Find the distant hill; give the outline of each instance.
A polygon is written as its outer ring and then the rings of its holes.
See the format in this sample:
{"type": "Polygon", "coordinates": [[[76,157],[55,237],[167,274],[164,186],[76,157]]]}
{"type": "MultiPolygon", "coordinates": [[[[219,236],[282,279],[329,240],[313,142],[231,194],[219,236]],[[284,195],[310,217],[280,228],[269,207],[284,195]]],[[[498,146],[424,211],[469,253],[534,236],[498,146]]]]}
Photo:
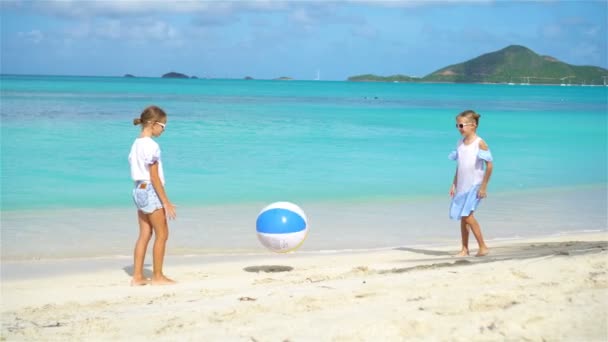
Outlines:
{"type": "MultiPolygon", "coordinates": [[[[608,69],[592,66],[576,66],[565,63],[549,56],[542,56],[523,46],[511,45],[501,50],[485,54],[465,62],[444,67],[420,79],[412,78],[411,81],[434,82],[479,83],[515,83],[544,84],[570,84],[603,85],[608,75],[608,69]]],[[[370,78],[365,81],[374,81],[370,78]]],[[[352,76],[349,80],[355,80],[352,76]]]]}
{"type": "Polygon", "coordinates": [[[186,75],[181,73],[175,72],[170,72],[163,75],[162,74],[162,78],[188,78],[190,77],[186,75]]]}

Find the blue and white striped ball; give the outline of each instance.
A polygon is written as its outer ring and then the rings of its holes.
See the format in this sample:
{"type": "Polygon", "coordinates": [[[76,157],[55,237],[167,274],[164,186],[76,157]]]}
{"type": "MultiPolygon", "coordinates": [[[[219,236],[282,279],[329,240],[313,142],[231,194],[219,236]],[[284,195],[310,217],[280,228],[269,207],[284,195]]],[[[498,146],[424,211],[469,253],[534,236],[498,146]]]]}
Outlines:
{"type": "Polygon", "coordinates": [[[257,236],[260,242],[267,248],[274,252],[283,253],[296,250],[304,241],[307,235],[308,231],[307,217],[301,208],[295,204],[288,202],[275,202],[262,209],[257,218],[256,225],[257,236]]]}

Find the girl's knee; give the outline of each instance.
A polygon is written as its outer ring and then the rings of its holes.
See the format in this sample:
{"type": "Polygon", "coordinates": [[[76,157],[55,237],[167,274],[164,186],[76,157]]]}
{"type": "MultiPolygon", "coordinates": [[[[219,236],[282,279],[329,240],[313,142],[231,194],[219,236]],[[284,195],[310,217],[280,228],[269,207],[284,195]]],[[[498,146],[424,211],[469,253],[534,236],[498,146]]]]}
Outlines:
{"type": "Polygon", "coordinates": [[[155,238],[155,240],[158,241],[167,241],[169,236],[168,231],[166,230],[160,230],[156,233],[155,238]]]}
{"type": "Polygon", "coordinates": [[[476,220],[472,213],[470,215],[462,218],[462,219],[466,224],[470,225],[475,223],[476,221],[476,220]]]}
{"type": "Polygon", "coordinates": [[[139,239],[139,240],[144,242],[148,242],[150,241],[152,236],[152,232],[151,231],[149,232],[140,232],[139,239]]]}

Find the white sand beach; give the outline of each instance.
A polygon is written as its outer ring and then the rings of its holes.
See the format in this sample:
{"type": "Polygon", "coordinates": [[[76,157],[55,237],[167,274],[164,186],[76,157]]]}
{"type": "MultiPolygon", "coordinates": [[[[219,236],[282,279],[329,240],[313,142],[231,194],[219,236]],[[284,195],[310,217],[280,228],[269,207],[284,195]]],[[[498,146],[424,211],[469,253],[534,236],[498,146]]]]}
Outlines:
{"type": "MultiPolygon", "coordinates": [[[[190,258],[169,258],[165,266],[167,274],[179,281],[178,285],[130,287],[129,260],[120,260],[101,265],[99,260],[89,260],[90,267],[71,272],[45,272],[43,276],[6,279],[2,280],[2,341],[130,340],[195,341],[394,341],[403,340],[466,341],[604,341],[608,340],[608,232],[492,242],[490,255],[482,258],[454,258],[458,245],[439,247],[411,247],[361,252],[319,253],[299,253],[205,262],[190,258]]],[[[46,261],[41,266],[48,270],[67,266],[58,261],[46,261]]]]}

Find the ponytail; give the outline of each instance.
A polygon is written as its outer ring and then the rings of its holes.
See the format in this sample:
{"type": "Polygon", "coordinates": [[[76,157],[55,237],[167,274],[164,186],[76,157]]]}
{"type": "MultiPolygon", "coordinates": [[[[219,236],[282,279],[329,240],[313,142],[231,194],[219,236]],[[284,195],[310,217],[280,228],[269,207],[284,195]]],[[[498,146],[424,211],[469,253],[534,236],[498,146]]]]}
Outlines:
{"type": "Polygon", "coordinates": [[[165,112],[160,108],[152,105],[144,109],[139,118],[135,118],[133,121],[133,125],[142,125],[147,122],[159,121],[163,119],[167,116],[165,112]]]}

